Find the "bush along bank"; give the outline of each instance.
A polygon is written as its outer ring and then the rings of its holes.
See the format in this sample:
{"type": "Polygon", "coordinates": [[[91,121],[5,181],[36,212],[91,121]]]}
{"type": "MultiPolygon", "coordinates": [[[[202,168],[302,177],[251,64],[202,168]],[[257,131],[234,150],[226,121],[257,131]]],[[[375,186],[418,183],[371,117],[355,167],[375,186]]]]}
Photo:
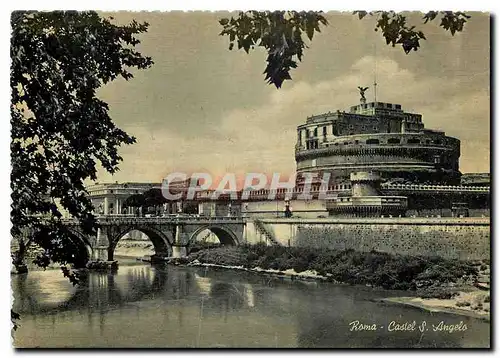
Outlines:
{"type": "Polygon", "coordinates": [[[438,257],[432,257],[397,255],[375,251],[367,252],[361,252],[350,249],[346,250],[319,250],[311,248],[300,247],[267,246],[262,244],[243,246],[230,246],[198,251],[177,262],[182,264],[197,263],[231,267],[241,266],[246,269],[253,269],[274,270],[282,272],[292,269],[298,273],[306,271],[314,272],[330,281],[351,284],[360,284],[399,290],[418,290],[428,297],[449,298],[455,294],[459,287],[471,286],[477,278],[478,268],[483,262],[473,262],[454,260],[449,260],[438,257]]]}

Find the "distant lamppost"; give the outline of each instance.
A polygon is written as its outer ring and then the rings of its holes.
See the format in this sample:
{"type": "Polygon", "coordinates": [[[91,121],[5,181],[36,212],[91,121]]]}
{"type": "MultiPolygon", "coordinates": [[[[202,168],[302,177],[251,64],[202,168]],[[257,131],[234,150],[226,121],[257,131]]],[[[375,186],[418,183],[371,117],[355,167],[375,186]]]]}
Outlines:
{"type": "Polygon", "coordinates": [[[290,201],[289,199],[285,199],[285,212],[284,210],[285,216],[286,218],[290,218],[292,215],[291,209],[290,206],[290,201]]]}
{"type": "Polygon", "coordinates": [[[243,210],[243,216],[246,217],[247,217],[248,209],[248,203],[244,203],[243,210]]]}

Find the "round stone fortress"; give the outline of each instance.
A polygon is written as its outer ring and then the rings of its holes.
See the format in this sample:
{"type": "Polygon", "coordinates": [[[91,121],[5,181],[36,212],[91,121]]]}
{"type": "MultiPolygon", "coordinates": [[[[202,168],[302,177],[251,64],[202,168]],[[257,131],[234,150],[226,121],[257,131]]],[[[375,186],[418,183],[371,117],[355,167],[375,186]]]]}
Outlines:
{"type": "Polygon", "coordinates": [[[372,102],[351,107],[349,112],[337,111],[309,117],[304,125],[297,126],[298,136],[295,155],[297,166],[297,173],[331,173],[331,181],[335,183],[347,182],[351,172],[369,172],[375,170],[388,182],[405,182],[425,184],[459,185],[461,174],[459,170],[460,141],[441,132],[425,128],[420,114],[404,112],[399,104],[372,102]]]}

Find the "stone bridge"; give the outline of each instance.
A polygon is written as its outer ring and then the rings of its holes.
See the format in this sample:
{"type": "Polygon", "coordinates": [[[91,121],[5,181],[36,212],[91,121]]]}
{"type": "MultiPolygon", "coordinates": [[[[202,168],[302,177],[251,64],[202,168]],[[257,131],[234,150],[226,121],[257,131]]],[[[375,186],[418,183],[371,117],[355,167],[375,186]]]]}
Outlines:
{"type": "Polygon", "coordinates": [[[87,260],[103,260],[112,261],[117,243],[124,235],[133,230],[141,231],[149,237],[153,244],[156,256],[165,256],[181,257],[186,255],[190,247],[194,242],[198,234],[207,229],[217,236],[222,245],[239,245],[245,241],[245,233],[246,219],[241,217],[199,217],[195,216],[177,217],[138,217],[122,215],[97,216],[99,227],[97,237],[86,237],[81,231],[77,220],[66,219],[66,224],[86,249],[87,260]]]}

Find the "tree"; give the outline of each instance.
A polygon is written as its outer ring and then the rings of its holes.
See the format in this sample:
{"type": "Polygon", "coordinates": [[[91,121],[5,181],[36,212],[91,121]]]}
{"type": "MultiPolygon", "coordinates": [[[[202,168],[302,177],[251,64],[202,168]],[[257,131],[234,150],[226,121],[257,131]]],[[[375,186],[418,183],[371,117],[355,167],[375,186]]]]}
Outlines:
{"type": "Polygon", "coordinates": [[[127,197],[123,204],[123,207],[131,207],[136,208],[144,206],[145,200],[144,195],[142,194],[134,194],[128,197],[127,197]]]}
{"type": "MultiPolygon", "coordinates": [[[[239,13],[237,17],[224,18],[219,21],[223,29],[219,35],[229,36],[229,50],[233,49],[235,44],[247,53],[256,47],[262,47],[268,52],[267,65],[264,71],[266,82],[280,88],[285,80],[291,80],[290,70],[297,67],[297,60],[302,61],[304,49],[308,46],[304,43],[303,33],[311,42],[315,32],[320,32],[320,25],[327,26],[328,22],[321,12],[273,11],[247,11],[239,13]]],[[[401,45],[406,54],[419,49],[421,40],[426,40],[424,33],[407,24],[407,19],[405,15],[391,11],[375,11],[369,13],[365,11],[355,11],[354,14],[358,15],[360,20],[368,15],[376,17],[375,31],[380,30],[387,43],[393,46],[401,45]]],[[[452,35],[463,30],[464,25],[470,16],[462,12],[442,11],[430,11],[422,15],[422,20],[424,24],[439,18],[441,21],[440,25],[445,31],[449,31],[452,35]]]]}
{"type": "Polygon", "coordinates": [[[153,65],[151,58],[143,56],[133,48],[140,42],[135,36],[146,31],[149,24],[133,22],[125,26],[118,26],[112,23],[112,18],[103,19],[95,12],[58,11],[50,12],[18,11],[11,15],[12,32],[10,53],[12,59],[10,84],[12,93],[11,102],[11,158],[12,166],[11,181],[12,197],[11,216],[13,237],[20,237],[22,232],[29,231],[33,242],[44,250],[34,262],[46,268],[50,261],[61,263],[65,275],[75,282],[75,276],[62,265],[75,263],[74,250],[69,231],[62,221],[61,209],[67,210],[73,217],[79,220],[82,230],[87,234],[96,234],[97,225],[84,185],[86,179],[96,180],[96,167],[98,163],[110,173],[116,172],[121,158],[116,151],[121,144],[133,144],[136,139],[115,126],[108,114],[108,105],[96,96],[96,89],[120,76],[126,80],[133,78],[129,68],[145,69],[153,65]]]}
{"type": "Polygon", "coordinates": [[[144,206],[150,208],[148,207],[153,207],[156,213],[158,211],[158,207],[161,206],[167,202],[166,198],[163,195],[161,189],[156,188],[152,188],[147,191],[143,193],[144,199],[144,206]]]}

